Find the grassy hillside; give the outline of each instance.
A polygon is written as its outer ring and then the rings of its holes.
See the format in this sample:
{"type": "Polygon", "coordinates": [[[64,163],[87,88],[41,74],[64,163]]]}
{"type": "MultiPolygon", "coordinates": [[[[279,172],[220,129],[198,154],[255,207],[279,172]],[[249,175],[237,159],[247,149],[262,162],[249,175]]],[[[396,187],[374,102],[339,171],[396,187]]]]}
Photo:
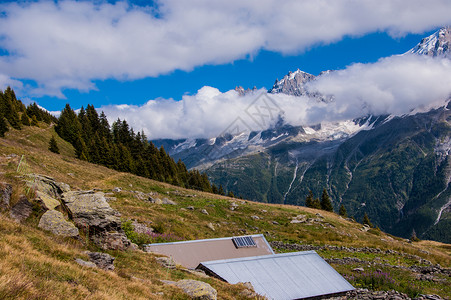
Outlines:
{"type": "MultiPolygon", "coordinates": [[[[451,294],[451,278],[445,274],[433,274],[432,280],[420,280],[412,265],[429,267],[429,262],[450,268],[451,264],[451,245],[427,241],[410,243],[405,240],[388,235],[376,229],[364,231],[361,224],[346,220],[332,213],[301,207],[263,204],[230,198],[181,188],[105,168],[75,159],[73,147],[57,137],[61,154],[54,154],[47,150],[49,140],[54,133],[53,128],[44,126],[9,131],[4,138],[0,138],[0,181],[13,184],[14,192],[12,202],[17,201],[24,188],[23,182],[16,172],[20,159],[23,154],[31,172],[47,175],[70,185],[72,189],[98,189],[115,198],[109,204],[120,212],[130,238],[138,244],[154,241],[221,237],[255,233],[263,233],[279,252],[289,251],[294,247],[315,247],[321,256],[331,260],[333,266],[356,286],[378,289],[394,289],[414,295],[419,293],[436,294],[448,298],[451,294]],[[153,235],[132,234],[130,226],[132,220],[153,228],[153,235]],[[147,200],[148,196],[175,201],[178,205],[156,204],[147,200]],[[290,223],[301,214],[308,221],[301,223],[290,223]],[[388,279],[373,281],[380,273],[386,273],[388,279]],[[365,275],[351,270],[358,267],[364,267],[365,275]],[[121,192],[111,192],[116,187],[120,188],[121,192]]],[[[184,278],[192,278],[210,283],[218,292],[218,299],[242,298],[241,293],[245,288],[240,285],[233,286],[212,278],[201,278],[179,269],[167,269],[159,265],[153,255],[139,251],[106,251],[116,258],[114,271],[83,268],[74,262],[75,258],[86,258],[85,250],[100,251],[85,238],[78,240],[57,237],[36,228],[38,212],[22,224],[15,223],[5,214],[0,214],[0,298],[45,299],[63,299],[69,294],[75,299],[89,298],[94,299],[189,299],[182,291],[174,287],[163,284],[160,280],[176,280],[184,278]]]]}

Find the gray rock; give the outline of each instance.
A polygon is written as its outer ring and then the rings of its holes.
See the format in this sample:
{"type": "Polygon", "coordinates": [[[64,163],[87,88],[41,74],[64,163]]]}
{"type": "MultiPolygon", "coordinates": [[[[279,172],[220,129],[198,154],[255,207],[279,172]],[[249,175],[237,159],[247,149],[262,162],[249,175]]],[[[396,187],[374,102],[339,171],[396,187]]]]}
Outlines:
{"type": "Polygon", "coordinates": [[[211,222],[207,224],[207,227],[213,231],[215,231],[215,227],[214,226],[211,222]]]}
{"type": "Polygon", "coordinates": [[[163,198],[162,203],[163,204],[172,205],[176,205],[178,204],[174,201],[167,198],[163,198]]]}
{"type": "Polygon", "coordinates": [[[202,213],[206,215],[209,215],[208,211],[206,209],[202,209],[201,212],[202,213]]]}
{"type": "Polygon", "coordinates": [[[106,270],[114,270],[114,263],[115,257],[112,256],[106,253],[94,252],[87,252],[91,262],[93,263],[99,268],[106,270]]]}
{"type": "Polygon", "coordinates": [[[95,263],[85,261],[79,258],[76,258],[75,261],[80,265],[84,267],[95,268],[97,268],[96,264],[93,264],[95,263]]]}
{"type": "Polygon", "coordinates": [[[62,196],[62,200],[69,212],[71,218],[79,228],[83,228],[88,231],[91,239],[99,246],[103,249],[124,250],[130,246],[130,242],[125,235],[121,227],[121,223],[118,212],[111,208],[104,196],[103,192],[83,191],[66,192],[62,196]]]}
{"type": "Polygon", "coordinates": [[[25,220],[29,217],[32,212],[34,206],[30,203],[25,195],[22,195],[17,203],[11,208],[10,215],[12,218],[20,222],[24,221],[25,220]]]}
{"type": "Polygon", "coordinates": [[[49,196],[56,199],[60,199],[62,193],[70,191],[70,187],[68,184],[57,182],[51,177],[43,175],[34,174],[34,180],[26,182],[28,185],[36,190],[48,195],[49,196]]]}
{"type": "Polygon", "coordinates": [[[186,207],[186,209],[191,210],[192,210],[193,212],[194,208],[193,206],[190,206],[186,207]]]}
{"type": "Polygon", "coordinates": [[[63,236],[75,237],[79,235],[79,230],[75,227],[73,223],[66,221],[62,213],[58,211],[53,210],[49,210],[43,214],[39,222],[38,227],[51,232],[56,235],[63,236]]]}
{"type": "Polygon", "coordinates": [[[61,203],[57,200],[39,191],[36,191],[36,196],[35,200],[43,209],[48,210],[53,210],[59,206],[60,206],[61,203]]]}
{"type": "Polygon", "coordinates": [[[112,189],[112,192],[117,193],[121,192],[122,191],[121,188],[117,187],[116,187],[112,189]]]}
{"type": "Polygon", "coordinates": [[[193,299],[206,300],[217,300],[217,291],[209,284],[201,281],[186,279],[178,281],[175,285],[184,291],[188,295],[193,299]]]}
{"type": "Polygon", "coordinates": [[[139,223],[135,221],[133,221],[132,223],[135,232],[144,234],[148,234],[154,231],[155,230],[151,227],[146,226],[145,224],[139,223]]]}
{"type": "Polygon", "coordinates": [[[250,217],[254,220],[260,220],[260,217],[255,215],[253,215],[250,217]]]}
{"type": "Polygon", "coordinates": [[[159,264],[166,268],[173,269],[177,268],[176,267],[176,264],[173,259],[172,259],[168,257],[157,257],[156,259],[159,264]]]}
{"type": "Polygon", "coordinates": [[[0,182],[0,210],[8,210],[10,207],[10,201],[12,193],[12,187],[10,184],[2,182],[0,182]]]}
{"type": "Polygon", "coordinates": [[[357,272],[364,272],[364,268],[360,267],[352,269],[352,271],[357,272]]]}

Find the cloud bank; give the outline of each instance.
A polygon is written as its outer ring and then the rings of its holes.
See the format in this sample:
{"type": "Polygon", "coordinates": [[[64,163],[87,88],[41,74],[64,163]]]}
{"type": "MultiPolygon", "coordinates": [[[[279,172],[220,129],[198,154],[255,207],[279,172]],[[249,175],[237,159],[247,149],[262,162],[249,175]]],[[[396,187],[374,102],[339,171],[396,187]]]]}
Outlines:
{"type": "MultiPolygon", "coordinates": [[[[308,87],[323,94],[335,96],[329,104],[305,97],[296,97],[282,94],[268,95],[274,103],[275,113],[281,113],[285,121],[292,125],[310,125],[325,122],[334,122],[347,120],[367,115],[395,114],[399,115],[409,113],[416,108],[425,109],[443,104],[451,95],[451,60],[411,55],[387,57],[372,64],[354,64],[343,70],[336,71],[320,77],[308,87]]],[[[265,90],[259,90],[241,97],[233,90],[223,93],[212,87],[202,87],[195,96],[183,96],[182,100],[164,99],[151,100],[141,106],[122,105],[100,107],[113,121],[118,118],[125,119],[136,129],[144,129],[149,138],[206,138],[218,136],[238,120],[243,123],[251,130],[265,129],[273,125],[277,118],[268,118],[272,121],[261,125],[247,112],[259,105],[262,114],[268,114],[259,101],[261,95],[267,94],[265,90]]]]}
{"type": "Polygon", "coordinates": [[[0,3],[0,71],[8,78],[3,78],[0,84],[26,82],[23,88],[33,95],[49,95],[64,97],[62,90],[69,88],[84,91],[95,89],[93,81],[106,79],[131,80],[164,74],[177,70],[191,70],[197,66],[227,63],[254,55],[263,49],[288,54],[303,52],[314,45],[336,42],[346,36],[357,36],[379,31],[387,32],[394,37],[412,33],[419,33],[447,24],[451,24],[451,2],[447,0],[394,0],[390,1],[368,0],[320,0],[285,0],[214,1],[208,0],[159,0],[156,8],[135,6],[122,1],[112,4],[100,1],[40,1],[0,3]]]}

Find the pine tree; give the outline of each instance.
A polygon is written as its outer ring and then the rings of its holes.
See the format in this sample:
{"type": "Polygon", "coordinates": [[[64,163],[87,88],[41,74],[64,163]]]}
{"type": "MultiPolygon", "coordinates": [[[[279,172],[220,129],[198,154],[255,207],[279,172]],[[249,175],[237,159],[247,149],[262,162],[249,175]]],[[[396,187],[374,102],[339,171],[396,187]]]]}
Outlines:
{"type": "Polygon", "coordinates": [[[333,211],[333,207],[329,196],[326,189],[323,189],[323,192],[321,198],[321,209],[323,210],[332,212],[333,211]]]}
{"type": "Polygon", "coordinates": [[[37,118],[34,114],[32,117],[31,126],[34,126],[38,127],[39,125],[37,119],[37,118]]]}
{"type": "Polygon", "coordinates": [[[57,143],[57,142],[54,136],[52,134],[52,136],[49,142],[49,146],[48,149],[52,152],[54,153],[59,154],[59,149],[57,143]]]}
{"type": "Polygon", "coordinates": [[[59,136],[73,145],[74,145],[78,142],[79,136],[81,133],[81,126],[79,122],[76,113],[72,109],[68,103],[62,111],[55,129],[59,136]]]}
{"type": "Polygon", "coordinates": [[[314,200],[314,196],[312,191],[310,190],[309,189],[309,194],[307,196],[305,200],[305,206],[311,208],[313,208],[314,200]]]}
{"type": "Polygon", "coordinates": [[[218,194],[218,189],[216,185],[214,184],[212,184],[212,193],[217,194],[218,194]]]}
{"type": "Polygon", "coordinates": [[[319,199],[320,198],[315,198],[317,199],[314,199],[312,204],[312,208],[319,209],[321,209],[321,203],[319,199]]]}
{"type": "Polygon", "coordinates": [[[373,226],[367,214],[368,213],[365,213],[363,218],[363,222],[361,222],[365,225],[369,225],[367,226],[373,227],[373,226]]]}
{"type": "Polygon", "coordinates": [[[347,211],[343,204],[342,204],[339,209],[339,215],[343,217],[347,217],[347,211]]]}
{"type": "Polygon", "coordinates": [[[224,190],[222,185],[220,183],[218,193],[220,195],[224,195],[224,190]]]}
{"type": "Polygon", "coordinates": [[[233,192],[231,191],[229,191],[227,195],[229,197],[234,198],[235,197],[233,192]]]}
{"type": "Polygon", "coordinates": [[[6,132],[8,131],[8,126],[6,121],[1,111],[0,112],[0,137],[4,137],[6,132]]]}
{"type": "Polygon", "coordinates": [[[21,117],[21,121],[22,125],[26,126],[30,126],[31,125],[28,115],[24,112],[21,117]]]}
{"type": "Polygon", "coordinates": [[[415,229],[413,229],[412,232],[410,239],[411,241],[416,242],[421,240],[417,237],[415,229]]]}

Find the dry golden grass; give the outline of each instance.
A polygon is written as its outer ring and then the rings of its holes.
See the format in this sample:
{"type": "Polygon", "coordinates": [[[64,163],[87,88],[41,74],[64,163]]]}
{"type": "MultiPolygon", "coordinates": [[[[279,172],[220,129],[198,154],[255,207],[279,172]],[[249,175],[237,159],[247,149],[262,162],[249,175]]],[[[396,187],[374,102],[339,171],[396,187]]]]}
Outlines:
{"type": "MultiPolygon", "coordinates": [[[[67,183],[74,189],[99,189],[109,193],[116,186],[124,190],[113,195],[118,199],[111,202],[111,206],[121,212],[123,220],[134,219],[185,239],[210,238],[263,232],[268,240],[277,240],[295,243],[360,247],[375,247],[386,250],[390,249],[416,255],[444,266],[451,266],[451,245],[428,241],[409,243],[405,240],[388,235],[375,229],[363,233],[361,224],[345,220],[336,214],[303,207],[263,204],[190,190],[112,170],[75,159],[72,146],[58,138],[58,145],[62,154],[58,155],[47,150],[48,142],[54,132],[52,127],[40,128],[29,127],[21,131],[12,130],[0,142],[0,180],[12,183],[15,188],[13,203],[23,191],[23,183],[16,172],[21,155],[25,156],[31,172],[52,176],[58,181],[67,183]],[[137,198],[135,191],[146,193],[157,192],[160,198],[168,197],[179,205],[158,205],[137,198]],[[301,213],[310,218],[317,218],[317,212],[325,218],[322,222],[311,224],[290,224],[291,219],[301,213]],[[230,207],[232,202],[238,203],[238,209],[231,211],[230,207]],[[208,215],[202,213],[201,209],[207,209],[208,215]],[[208,227],[209,223],[213,224],[215,231],[208,227]],[[185,210],[189,206],[193,206],[195,210],[185,210]],[[11,153],[19,156],[10,157],[11,153]],[[251,218],[258,215],[259,219],[251,218]]],[[[30,221],[25,225],[17,224],[0,214],[0,298],[29,299],[67,299],[68,295],[73,299],[189,299],[179,289],[162,284],[160,280],[176,280],[184,278],[198,278],[180,270],[167,270],[160,266],[152,255],[141,252],[127,252],[109,251],[116,259],[114,272],[83,268],[74,262],[75,258],[88,259],[82,251],[98,249],[79,241],[55,237],[33,227],[37,221],[30,221]]],[[[217,289],[220,299],[238,299],[243,287],[230,285],[214,279],[203,279],[217,289]]],[[[329,257],[351,256],[351,253],[323,253],[329,257]]],[[[440,290],[436,285],[426,289],[432,291],[440,290]]],[[[338,267],[346,273],[351,266],[338,267]]],[[[399,260],[400,264],[409,265],[409,260],[399,260]]],[[[396,260],[391,256],[386,256],[388,260],[396,260]]]]}

